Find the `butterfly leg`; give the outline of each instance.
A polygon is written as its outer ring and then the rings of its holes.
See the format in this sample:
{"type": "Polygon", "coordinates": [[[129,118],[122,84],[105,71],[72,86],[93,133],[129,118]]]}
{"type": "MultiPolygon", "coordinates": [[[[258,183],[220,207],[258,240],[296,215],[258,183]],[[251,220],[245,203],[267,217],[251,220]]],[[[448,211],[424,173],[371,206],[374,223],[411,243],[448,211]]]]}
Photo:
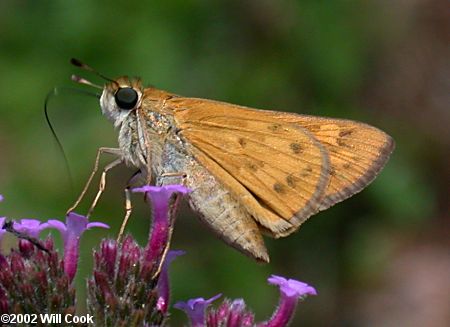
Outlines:
{"type": "Polygon", "coordinates": [[[67,210],[67,213],[74,211],[74,210],[80,203],[84,197],[96,173],[97,173],[99,164],[100,158],[102,154],[108,154],[113,155],[118,157],[122,157],[122,152],[121,150],[117,148],[112,148],[102,147],[98,149],[94,165],[94,167],[85,185],[85,186],[82,191],[75,203],[67,210]]]}
{"type": "Polygon", "coordinates": [[[105,167],[102,172],[97,193],[87,213],[86,217],[89,218],[97,204],[100,197],[103,193],[106,187],[106,176],[108,172],[108,171],[117,166],[123,162],[123,158],[118,158],[106,166],[105,167]]]}
{"type": "Polygon", "coordinates": [[[127,224],[132,212],[133,206],[132,208],[131,193],[131,186],[135,180],[143,176],[142,175],[142,174],[140,170],[139,170],[131,177],[127,183],[127,185],[124,190],[125,198],[125,215],[119,231],[119,233],[117,237],[117,243],[120,243],[123,237],[124,232],[127,224]]]}

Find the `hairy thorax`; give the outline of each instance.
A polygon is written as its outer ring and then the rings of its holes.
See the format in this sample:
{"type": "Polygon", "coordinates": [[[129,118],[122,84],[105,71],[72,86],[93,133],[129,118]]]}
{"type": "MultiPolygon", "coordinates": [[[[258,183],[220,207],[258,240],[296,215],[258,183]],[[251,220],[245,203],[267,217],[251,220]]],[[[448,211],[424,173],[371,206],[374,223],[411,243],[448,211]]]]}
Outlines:
{"type": "Polygon", "coordinates": [[[167,147],[172,148],[172,151],[179,152],[183,152],[183,145],[181,140],[175,133],[175,129],[171,117],[154,111],[143,111],[139,112],[131,112],[123,121],[119,129],[119,146],[123,153],[123,158],[126,164],[140,169],[143,173],[150,167],[154,176],[158,176],[162,174],[161,168],[167,156],[167,147]]]}

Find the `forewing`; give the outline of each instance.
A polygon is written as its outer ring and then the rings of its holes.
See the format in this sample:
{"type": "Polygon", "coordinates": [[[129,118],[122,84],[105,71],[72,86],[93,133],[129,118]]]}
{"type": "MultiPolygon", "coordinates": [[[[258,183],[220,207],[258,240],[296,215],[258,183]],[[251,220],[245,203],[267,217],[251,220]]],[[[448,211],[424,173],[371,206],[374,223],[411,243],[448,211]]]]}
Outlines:
{"type": "Polygon", "coordinates": [[[317,212],[329,181],[329,166],[328,155],[324,147],[305,129],[295,124],[278,120],[263,111],[251,111],[241,107],[199,99],[173,99],[169,105],[174,108],[179,133],[192,147],[192,151],[198,160],[221,182],[234,192],[256,220],[275,237],[283,236],[289,234],[311,215],[317,212]]]}
{"type": "Polygon", "coordinates": [[[331,176],[324,196],[321,202],[320,210],[324,210],[338,202],[342,201],[365,188],[376,176],[382,168],[383,168],[394,148],[394,142],[392,138],[382,131],[374,127],[361,123],[349,120],[333,119],[311,116],[280,113],[279,119],[285,122],[297,124],[309,130],[321,143],[326,149],[329,155],[330,163],[330,168],[329,172],[331,176]]]}

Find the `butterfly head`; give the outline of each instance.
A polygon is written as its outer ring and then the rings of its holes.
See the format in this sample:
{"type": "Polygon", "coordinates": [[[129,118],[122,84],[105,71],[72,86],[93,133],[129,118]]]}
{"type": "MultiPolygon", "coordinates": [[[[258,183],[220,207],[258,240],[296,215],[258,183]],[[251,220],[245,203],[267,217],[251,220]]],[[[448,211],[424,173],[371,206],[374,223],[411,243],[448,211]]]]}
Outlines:
{"type": "Polygon", "coordinates": [[[102,90],[101,96],[99,96],[102,113],[116,126],[119,126],[131,112],[133,112],[140,107],[142,101],[143,89],[140,79],[131,79],[125,76],[114,79],[109,78],[99,73],[91,67],[83,63],[77,59],[71,59],[72,64],[85,70],[92,72],[106,81],[104,87],[95,84],[83,78],[76,75],[72,75],[72,80],[76,82],[94,87],[102,90]]]}
{"type": "Polygon", "coordinates": [[[117,126],[132,112],[139,108],[141,104],[143,92],[142,85],[139,79],[130,79],[127,77],[121,77],[108,83],[104,86],[102,94],[100,98],[100,102],[102,113],[117,126]]]}

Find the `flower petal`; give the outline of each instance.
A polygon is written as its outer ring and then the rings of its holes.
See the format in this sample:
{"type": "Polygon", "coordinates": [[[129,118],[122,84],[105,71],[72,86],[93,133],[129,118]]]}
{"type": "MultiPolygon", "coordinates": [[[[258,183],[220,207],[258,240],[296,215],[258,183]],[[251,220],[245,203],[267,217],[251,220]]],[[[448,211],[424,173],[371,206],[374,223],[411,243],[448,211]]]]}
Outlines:
{"type": "Polygon", "coordinates": [[[54,228],[59,230],[61,234],[63,234],[65,233],[67,229],[66,225],[62,222],[58,220],[48,220],[47,223],[50,228],[54,228]]]}
{"type": "Polygon", "coordinates": [[[19,232],[26,234],[32,237],[38,238],[41,231],[45,229],[50,227],[48,223],[43,223],[39,220],[35,219],[22,219],[13,223],[13,228],[19,232]]]}
{"type": "Polygon", "coordinates": [[[92,223],[88,223],[86,228],[89,229],[94,228],[92,227],[96,227],[108,229],[110,228],[110,226],[104,223],[98,222],[90,222],[92,223]]]}
{"type": "Polygon", "coordinates": [[[207,300],[203,298],[199,298],[191,299],[186,302],[179,302],[174,305],[175,308],[185,311],[190,320],[192,327],[204,327],[206,318],[205,316],[205,312],[210,303],[222,295],[219,294],[207,300]]]}
{"type": "Polygon", "coordinates": [[[133,188],[132,191],[135,192],[142,192],[144,193],[149,192],[153,192],[157,193],[160,192],[172,192],[170,193],[177,192],[182,194],[186,194],[190,192],[190,189],[189,189],[182,185],[176,184],[171,184],[173,185],[158,186],[146,185],[141,187],[133,188]]]}
{"type": "Polygon", "coordinates": [[[6,233],[6,230],[3,229],[3,226],[6,220],[6,217],[0,217],[0,243],[1,241],[2,236],[6,233]]]}
{"type": "Polygon", "coordinates": [[[74,212],[70,212],[66,217],[66,222],[67,230],[71,233],[77,235],[81,235],[86,229],[88,222],[88,218],[84,216],[78,214],[74,212]]]}
{"type": "Polygon", "coordinates": [[[275,275],[268,278],[268,282],[274,285],[278,285],[282,293],[289,297],[294,297],[298,298],[307,295],[318,295],[315,289],[307,284],[294,279],[287,279],[283,277],[275,275]]]}
{"type": "Polygon", "coordinates": [[[147,193],[151,197],[152,203],[157,203],[166,202],[169,200],[173,193],[177,193],[186,194],[190,192],[190,189],[178,184],[173,185],[157,186],[153,186],[147,185],[140,187],[132,189],[132,192],[140,192],[147,193]]]}

